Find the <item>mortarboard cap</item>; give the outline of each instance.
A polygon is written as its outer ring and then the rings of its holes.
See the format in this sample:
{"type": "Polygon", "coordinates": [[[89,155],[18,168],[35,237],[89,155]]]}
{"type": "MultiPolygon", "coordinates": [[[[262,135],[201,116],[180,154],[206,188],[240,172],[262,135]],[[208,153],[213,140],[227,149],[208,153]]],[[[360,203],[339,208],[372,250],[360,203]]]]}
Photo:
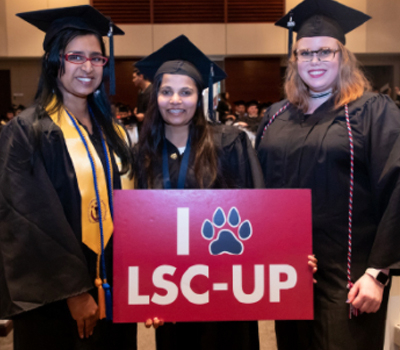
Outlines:
{"type": "Polygon", "coordinates": [[[121,35],[125,34],[122,30],[112,23],[111,19],[106,17],[90,5],[77,6],[42,10],[20,13],[16,15],[46,33],[43,45],[44,50],[47,51],[54,38],[64,29],[69,29],[86,30],[104,36],[109,36],[110,40],[110,90],[115,89],[114,70],[113,39],[113,35],[121,35]]]}
{"type": "Polygon", "coordinates": [[[207,87],[210,76],[210,69],[212,65],[214,72],[212,78],[213,83],[218,82],[226,78],[226,73],[216,65],[201,51],[184,35],[181,35],[168,43],[158,50],[135,64],[138,69],[152,80],[153,80],[160,67],[165,63],[169,61],[185,61],[191,63],[201,75],[203,82],[203,88],[207,87]]]}
{"type": "Polygon", "coordinates": [[[287,14],[275,23],[275,25],[289,29],[289,56],[291,53],[291,35],[293,31],[298,33],[297,40],[305,37],[326,36],[335,38],[345,45],[345,34],[353,30],[364,23],[371,18],[371,17],[359,11],[339,3],[333,0],[304,0],[287,14]]]}
{"type": "Polygon", "coordinates": [[[151,80],[161,74],[181,74],[189,76],[199,83],[202,88],[209,87],[209,110],[210,116],[213,120],[212,112],[213,112],[212,104],[213,100],[212,93],[212,85],[217,82],[221,81],[227,77],[226,73],[214,63],[201,51],[185,36],[181,35],[168,43],[150,55],[135,64],[139,71],[151,80]]]}

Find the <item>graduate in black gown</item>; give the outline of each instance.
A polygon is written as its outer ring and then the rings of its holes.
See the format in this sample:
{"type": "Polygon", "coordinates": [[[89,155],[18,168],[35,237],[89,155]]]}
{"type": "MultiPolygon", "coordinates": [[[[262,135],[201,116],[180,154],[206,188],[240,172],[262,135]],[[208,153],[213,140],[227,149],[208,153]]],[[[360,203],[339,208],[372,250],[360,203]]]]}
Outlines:
{"type": "Polygon", "coordinates": [[[345,46],[345,34],[368,20],[369,16],[330,0],[304,0],[277,24],[297,31],[297,40],[290,54],[285,83],[286,100],[275,104],[268,110],[258,132],[256,145],[267,188],[310,188],[312,192],[313,236],[313,250],[318,260],[317,283],[314,288],[314,321],[276,321],[278,349],[315,350],[383,350],[386,312],[390,285],[390,275],[397,273],[400,265],[400,112],[394,103],[386,96],[368,92],[369,84],[357,64],[355,57],[345,46]]]}
{"type": "MultiPolygon", "coordinates": [[[[146,58],[136,64],[141,71],[154,80],[149,109],[146,114],[140,141],[136,148],[135,187],[141,188],[162,189],[174,188],[183,189],[238,188],[263,188],[262,174],[255,154],[245,133],[233,127],[208,122],[203,112],[202,91],[210,79],[210,67],[213,72],[212,83],[225,79],[225,73],[213,63],[184,36],[180,36],[146,58]]],[[[195,349],[203,350],[232,349],[255,350],[259,348],[257,321],[239,322],[179,322],[175,324],[167,323],[158,328],[156,332],[157,350],[195,349]]],[[[156,319],[147,321],[147,326],[158,326],[162,321],[156,319]]]]}
{"type": "MultiPolygon", "coordinates": [[[[107,35],[111,25],[108,19],[89,5],[18,14],[24,19],[46,32],[41,77],[34,105],[27,109],[5,126],[0,138],[0,318],[12,318],[14,322],[14,350],[136,349],[136,324],[112,324],[111,319],[110,293],[112,281],[112,188],[132,188],[133,182],[130,178],[131,154],[125,133],[113,120],[103,82],[107,61],[102,35],[107,35]]],[[[123,34],[121,30],[114,26],[114,34],[123,34]]]]}

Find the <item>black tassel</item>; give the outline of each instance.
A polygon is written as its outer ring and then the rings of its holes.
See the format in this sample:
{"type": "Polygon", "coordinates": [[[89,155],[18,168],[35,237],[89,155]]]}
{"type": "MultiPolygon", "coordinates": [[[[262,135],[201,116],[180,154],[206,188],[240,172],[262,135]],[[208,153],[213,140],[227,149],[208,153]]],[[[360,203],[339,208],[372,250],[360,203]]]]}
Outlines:
{"type": "Polygon", "coordinates": [[[213,82],[214,74],[213,63],[211,63],[210,70],[208,86],[209,91],[208,98],[208,116],[211,121],[215,121],[213,106],[213,82]]]}
{"type": "Polygon", "coordinates": [[[108,33],[109,41],[109,76],[110,90],[109,92],[111,96],[114,96],[116,93],[115,72],[114,50],[113,35],[113,24],[114,23],[110,22],[110,28],[108,33]]]}
{"type": "Polygon", "coordinates": [[[292,20],[293,14],[294,13],[290,12],[290,19],[287,25],[289,31],[288,46],[288,59],[290,59],[292,49],[293,39],[293,29],[295,25],[295,22],[292,20]]]}

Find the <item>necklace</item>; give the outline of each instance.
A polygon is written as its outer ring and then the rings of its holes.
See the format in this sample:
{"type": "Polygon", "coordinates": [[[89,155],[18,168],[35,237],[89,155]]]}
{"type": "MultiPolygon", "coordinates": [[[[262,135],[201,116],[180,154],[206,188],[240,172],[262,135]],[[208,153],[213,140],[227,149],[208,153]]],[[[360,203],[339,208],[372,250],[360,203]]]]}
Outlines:
{"type": "Polygon", "coordinates": [[[332,89],[328,89],[330,90],[320,93],[314,93],[310,91],[310,97],[313,99],[317,99],[322,98],[328,96],[332,94],[332,89]]]}

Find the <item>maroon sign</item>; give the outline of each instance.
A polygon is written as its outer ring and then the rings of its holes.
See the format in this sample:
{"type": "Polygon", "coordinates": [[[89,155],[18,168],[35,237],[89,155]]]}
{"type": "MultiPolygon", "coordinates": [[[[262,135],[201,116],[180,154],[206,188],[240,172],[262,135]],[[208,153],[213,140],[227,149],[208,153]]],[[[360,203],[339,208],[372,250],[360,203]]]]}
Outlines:
{"type": "Polygon", "coordinates": [[[115,192],[114,207],[114,283],[113,292],[114,322],[142,322],[149,318],[157,317],[166,321],[256,320],[275,319],[313,319],[313,291],[312,274],[307,264],[307,255],[312,253],[311,234],[311,190],[120,190],[115,192]]]}

